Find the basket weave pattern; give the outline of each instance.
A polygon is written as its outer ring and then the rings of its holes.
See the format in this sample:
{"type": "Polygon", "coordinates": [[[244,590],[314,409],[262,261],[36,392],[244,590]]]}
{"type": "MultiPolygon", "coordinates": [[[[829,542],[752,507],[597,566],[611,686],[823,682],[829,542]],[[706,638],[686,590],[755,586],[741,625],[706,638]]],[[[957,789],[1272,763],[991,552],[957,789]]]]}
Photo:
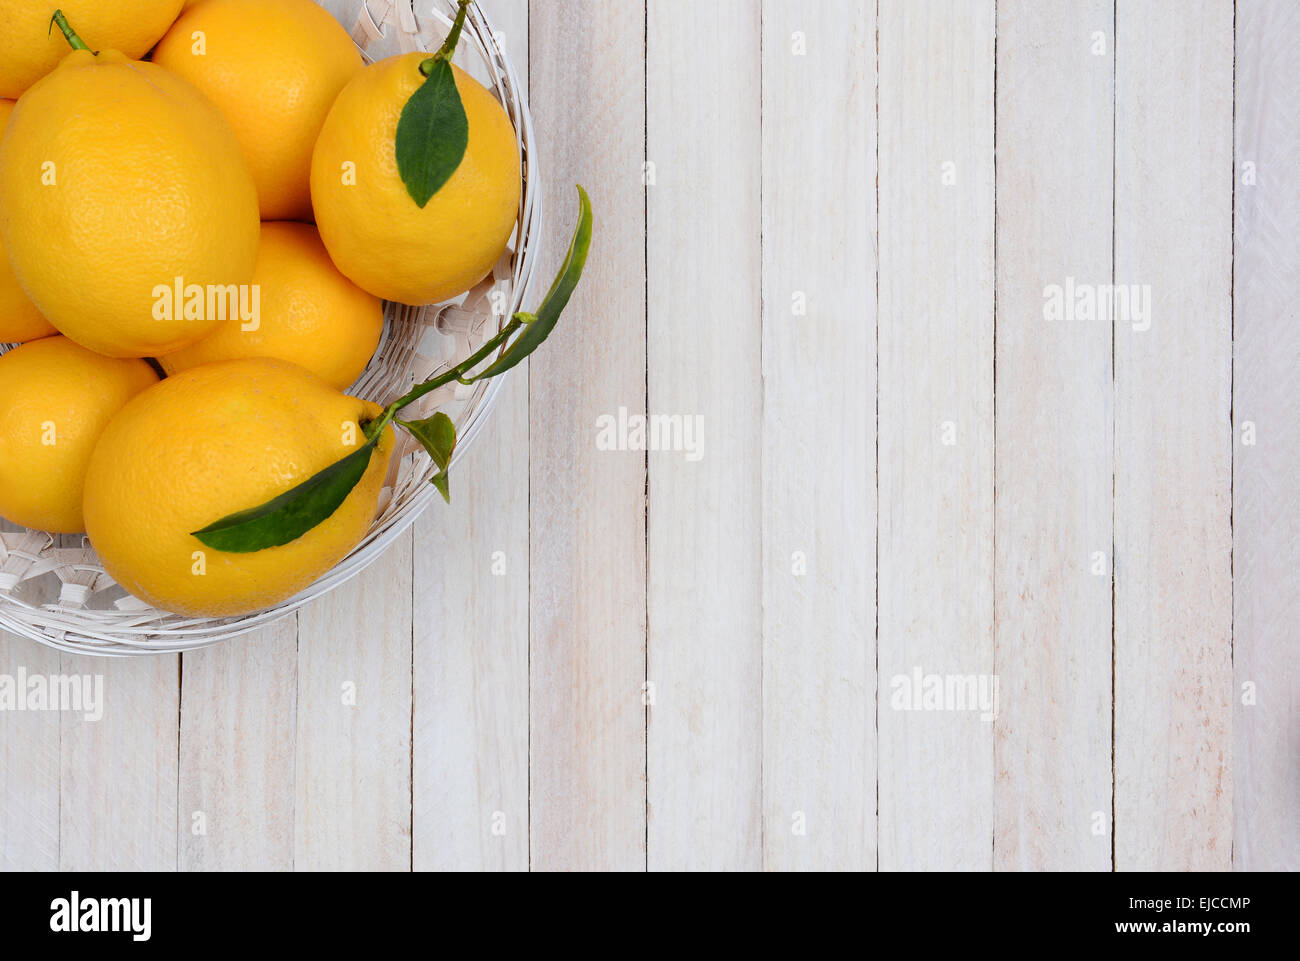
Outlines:
{"type": "MultiPolygon", "coordinates": [[[[435,471],[428,455],[412,438],[401,432],[375,521],[365,539],[342,562],[309,589],[275,608],[240,618],[193,619],[158,611],[129,595],[108,576],[86,539],[0,527],[0,628],[72,653],[121,656],[173,653],[200,648],[247,633],[287,615],[359,574],[409,527],[438,494],[429,482],[435,471]]],[[[524,168],[520,219],[515,238],[490,277],[456,303],[417,308],[386,303],[384,336],[366,372],[348,393],[384,404],[470,355],[499,330],[505,319],[521,309],[531,281],[540,234],[541,210],[531,119],[519,80],[484,13],[471,5],[456,60],[501,100],[516,129],[524,168]]],[[[367,0],[350,32],[368,63],[394,53],[438,49],[449,30],[455,10],[454,0],[436,0],[430,13],[417,16],[409,2],[367,0]]],[[[426,416],[443,409],[456,422],[459,439],[457,460],[481,430],[502,384],[499,378],[473,387],[450,385],[430,395],[408,410],[408,416],[426,416]]],[[[1,354],[14,345],[0,345],[1,354]]]]}

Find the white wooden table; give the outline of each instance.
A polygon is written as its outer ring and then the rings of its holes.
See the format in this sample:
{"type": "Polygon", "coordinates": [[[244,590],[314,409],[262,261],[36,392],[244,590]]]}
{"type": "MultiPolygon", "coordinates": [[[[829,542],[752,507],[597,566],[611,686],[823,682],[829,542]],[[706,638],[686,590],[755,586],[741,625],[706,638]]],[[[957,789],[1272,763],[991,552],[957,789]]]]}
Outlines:
{"type": "Polygon", "coordinates": [[[207,652],[139,661],[92,662],[0,638],[0,673],[103,673],[108,707],[98,724],[60,713],[0,714],[0,865],[7,869],[1251,869],[1300,867],[1300,247],[1300,5],[1278,0],[834,0],[482,0],[527,72],[546,166],[550,276],[569,232],[575,182],[587,185],[598,208],[597,238],[586,282],[551,344],[507,388],[492,423],[455,479],[455,507],[434,509],[360,580],[265,632],[207,652]],[[607,450],[609,421],[622,410],[703,420],[698,450],[607,450]],[[933,711],[898,709],[924,676],[998,684],[997,718],[946,693],[933,711]],[[1087,320],[1086,297],[1135,284],[1139,299],[1087,320]],[[1055,286],[1071,293],[1066,319],[1050,319],[1055,286]]]}

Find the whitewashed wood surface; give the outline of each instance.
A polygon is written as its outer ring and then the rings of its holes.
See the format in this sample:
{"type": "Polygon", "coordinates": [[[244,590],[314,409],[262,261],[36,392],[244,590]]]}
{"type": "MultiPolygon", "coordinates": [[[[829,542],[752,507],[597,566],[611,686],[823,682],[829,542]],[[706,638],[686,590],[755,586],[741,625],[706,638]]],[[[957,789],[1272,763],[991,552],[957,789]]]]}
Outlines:
{"type": "Polygon", "coordinates": [[[545,172],[549,277],[561,259],[579,181],[594,197],[598,227],[587,279],[551,343],[513,380],[457,479],[454,507],[436,506],[362,578],[262,633],[196,654],[131,662],[82,660],[0,634],[0,672],[104,674],[105,717],[0,712],[0,869],[224,870],[1295,869],[1300,865],[1300,153],[1300,6],[1279,0],[481,0],[529,84],[545,172]],[[1134,284],[1151,292],[1147,317],[1046,320],[1049,287],[1134,284]],[[600,419],[624,411],[702,424],[698,450],[602,450],[600,419]],[[943,710],[901,710],[915,674],[998,683],[996,712],[942,700],[943,710]]]}

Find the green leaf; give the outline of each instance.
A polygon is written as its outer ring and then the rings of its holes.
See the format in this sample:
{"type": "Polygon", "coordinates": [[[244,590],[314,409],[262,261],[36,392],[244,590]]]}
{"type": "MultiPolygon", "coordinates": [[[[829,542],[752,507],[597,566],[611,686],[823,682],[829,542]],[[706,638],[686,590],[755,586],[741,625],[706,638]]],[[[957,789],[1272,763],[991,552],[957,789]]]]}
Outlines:
{"type": "Polygon", "coordinates": [[[378,439],[368,442],[356,451],[306,481],[258,508],[233,514],[193,534],[207,547],[231,553],[251,553],[288,544],[302,536],[333,515],[364,476],[378,439]]]}
{"type": "Polygon", "coordinates": [[[469,132],[468,121],[449,60],[434,58],[426,79],[404,106],[397,129],[395,147],[398,170],[410,196],[423,209],[460,166],[468,145],[469,132]]]}
{"type": "Polygon", "coordinates": [[[431,481],[440,492],[446,501],[450,504],[449,479],[448,470],[457,442],[455,426],[450,417],[440,412],[425,420],[410,422],[398,420],[398,424],[406,429],[419,441],[429,454],[440,471],[431,481]]]}
{"type": "Polygon", "coordinates": [[[593,215],[591,201],[585,189],[579,184],[580,216],[564,265],[535,316],[526,314],[515,315],[525,321],[526,325],[520,335],[494,364],[472,378],[472,382],[499,376],[521,363],[545,341],[555,327],[581,278],[591,246],[593,227],[593,215]]]}
{"type": "Polygon", "coordinates": [[[443,470],[432,478],[431,482],[436,489],[441,493],[446,503],[450,504],[451,502],[449,487],[449,475],[447,471],[443,470]]]}

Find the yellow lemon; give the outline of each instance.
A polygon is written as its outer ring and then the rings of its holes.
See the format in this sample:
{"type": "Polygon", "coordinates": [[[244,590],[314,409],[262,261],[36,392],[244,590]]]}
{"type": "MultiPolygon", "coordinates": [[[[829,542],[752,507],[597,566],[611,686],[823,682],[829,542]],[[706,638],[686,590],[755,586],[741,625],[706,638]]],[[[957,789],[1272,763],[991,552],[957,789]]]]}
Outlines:
{"type": "Polygon", "coordinates": [[[207,0],[186,12],[156,47],[152,60],[190,81],[221,109],[237,135],[257,185],[263,220],[311,220],[309,177],[312,149],[327,114],[339,91],[362,69],[363,62],[357,48],[339,22],[312,0],[207,0]]]}
{"type": "Polygon", "coordinates": [[[133,58],[141,57],[153,47],[176,19],[182,7],[182,0],[50,0],[49,4],[29,0],[0,0],[0,93],[0,97],[15,99],[39,79],[52,71],[70,51],[59,29],[50,30],[52,14],[60,8],[92,50],[116,49],[133,58]]]}
{"type": "Polygon", "coordinates": [[[21,98],[11,117],[0,151],[0,234],[15,275],[43,315],[64,334],[91,350],[113,357],[148,357],[176,350],[211,332],[219,319],[209,303],[227,286],[248,284],[256,258],[259,224],[255,187],[233,134],[218,110],[191,85],[157,65],[130,60],[119,53],[76,50],[21,98]]]}
{"type": "Polygon", "coordinates": [[[87,467],[99,436],[112,417],[132,398],[159,380],[151,365],[141,360],[118,360],[101,357],[60,336],[30,342],[0,356],[0,509],[0,516],[25,527],[57,533],[75,533],[83,531],[82,496],[87,467]]]}
{"type": "Polygon", "coordinates": [[[182,351],[160,358],[161,364],[169,374],[216,361],[253,357],[279,358],[297,363],[338,389],[346,389],[358,379],[377,347],[383,330],[383,302],[355,286],[334,267],[314,227],[302,223],[278,222],[262,224],[262,238],[252,284],[256,317],[231,316],[210,335],[182,351]]]}
{"type": "MultiPolygon", "coordinates": [[[[51,335],[56,332],[23,291],[11,269],[2,243],[0,243],[0,343],[20,343],[51,335]]],[[[0,141],[15,105],[13,101],[0,99],[0,141]]]]}
{"type": "Polygon", "coordinates": [[[340,94],[323,125],[313,156],[311,178],[312,197],[321,237],[338,268],[363,289],[388,300],[419,306],[450,299],[473,287],[489,273],[504,251],[517,219],[520,194],[520,161],[515,132],[506,111],[484,87],[458,68],[452,68],[469,124],[468,148],[458,169],[422,209],[408,193],[397,166],[394,140],[404,106],[425,79],[419,67],[430,55],[413,53],[392,57],[365,68],[340,94]]]}
{"type": "Polygon", "coordinates": [[[395,439],[387,427],[362,480],[332,517],[294,542],[255,553],[226,553],[206,546],[192,534],[236,512],[256,508],[293,488],[364,445],[363,424],[382,413],[376,405],[343,395],[298,366],[265,358],[208,364],[171,377],[129,403],[105,429],[90,464],[85,491],[86,530],[108,573],[133,595],[157,607],[188,616],[235,616],[272,606],[299,593],[338,563],[365,535],[375,515],[395,439]]]}

